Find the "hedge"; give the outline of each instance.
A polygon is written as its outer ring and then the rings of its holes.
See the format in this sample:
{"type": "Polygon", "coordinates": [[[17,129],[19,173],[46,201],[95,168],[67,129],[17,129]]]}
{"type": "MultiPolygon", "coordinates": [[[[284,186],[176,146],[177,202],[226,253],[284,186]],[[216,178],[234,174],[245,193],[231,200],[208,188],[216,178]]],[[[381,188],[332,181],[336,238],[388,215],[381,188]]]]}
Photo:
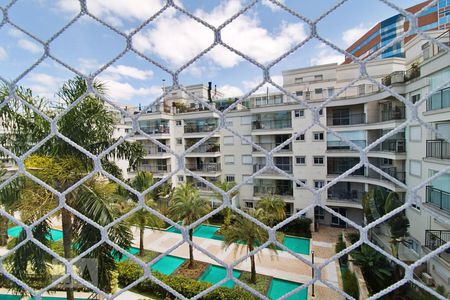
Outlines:
{"type": "Polygon", "coordinates": [[[311,238],[311,228],[312,220],[308,218],[302,217],[300,217],[283,226],[280,230],[282,232],[289,235],[292,235],[300,237],[311,238]]]}
{"type": "MultiPolygon", "coordinates": [[[[206,282],[200,282],[186,277],[166,275],[156,272],[151,272],[155,277],[171,287],[178,292],[187,298],[191,298],[211,286],[211,284],[206,282]]],[[[118,263],[118,277],[119,285],[123,287],[127,286],[142,277],[144,273],[142,268],[130,260],[118,263]]],[[[254,299],[254,297],[250,293],[239,287],[235,287],[231,289],[223,287],[219,287],[206,295],[201,299],[210,300],[231,300],[235,299],[239,300],[254,299]]],[[[138,292],[145,293],[151,293],[161,297],[164,299],[176,299],[173,295],[160,286],[148,279],[145,280],[136,285],[135,287],[138,292]]]]}
{"type": "Polygon", "coordinates": [[[359,288],[357,279],[356,275],[352,272],[348,270],[347,270],[342,273],[343,285],[344,291],[349,295],[356,299],[359,299],[359,288]]]}
{"type": "MultiPolygon", "coordinates": [[[[344,243],[342,235],[339,235],[338,241],[335,246],[335,252],[338,253],[342,251],[347,248],[345,241],[344,243]]],[[[348,255],[346,254],[339,258],[339,262],[341,266],[347,266],[348,262],[348,255]]]]}

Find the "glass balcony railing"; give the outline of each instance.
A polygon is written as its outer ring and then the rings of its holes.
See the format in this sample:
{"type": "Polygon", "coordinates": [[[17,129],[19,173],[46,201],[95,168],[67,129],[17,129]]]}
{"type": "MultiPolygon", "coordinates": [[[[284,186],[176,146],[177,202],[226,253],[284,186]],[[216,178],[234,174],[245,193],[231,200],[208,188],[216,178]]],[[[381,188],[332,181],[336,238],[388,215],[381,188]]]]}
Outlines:
{"type": "Polygon", "coordinates": [[[405,108],[403,107],[396,106],[394,109],[390,110],[382,110],[380,113],[380,122],[390,121],[395,120],[401,120],[405,119],[405,108]]]}
{"type": "Polygon", "coordinates": [[[216,172],[221,171],[221,167],[220,163],[203,163],[201,164],[198,163],[194,164],[186,164],[186,168],[190,170],[190,171],[199,172],[216,172]]]}
{"type": "Polygon", "coordinates": [[[257,129],[255,130],[262,129],[268,130],[271,129],[283,129],[292,128],[292,123],[291,119],[281,119],[279,120],[256,120],[252,122],[252,129],[257,129]]]}
{"type": "Polygon", "coordinates": [[[148,155],[159,155],[166,154],[167,152],[166,150],[160,147],[146,147],[144,148],[148,155]]]}
{"type": "Polygon", "coordinates": [[[142,165],[139,168],[140,171],[150,172],[154,174],[160,173],[164,173],[172,171],[171,170],[171,166],[169,165],[144,165],[146,164],[142,165]]]}
{"type": "Polygon", "coordinates": [[[426,143],[426,157],[429,157],[441,159],[450,159],[450,145],[447,141],[438,139],[439,140],[427,140],[426,143]]]}
{"type": "Polygon", "coordinates": [[[254,186],[254,195],[257,196],[275,195],[284,196],[288,196],[292,197],[293,195],[293,190],[291,186],[254,186]]]}
{"type": "MultiPolygon", "coordinates": [[[[339,175],[354,167],[356,165],[352,164],[354,165],[347,165],[333,166],[329,166],[327,171],[329,175],[339,175]]],[[[361,167],[350,174],[349,176],[364,176],[365,174],[365,172],[364,167],[361,167]]]]}
{"type": "MultiPolygon", "coordinates": [[[[289,174],[292,174],[293,170],[292,164],[275,164],[276,167],[280,169],[289,174]]],[[[265,164],[254,164],[253,166],[254,172],[256,172],[260,170],[266,166],[265,164]]],[[[279,174],[278,172],[272,169],[269,169],[265,171],[265,174],[279,174]]]]}
{"type": "Polygon", "coordinates": [[[426,203],[428,203],[448,213],[450,213],[450,193],[436,188],[432,186],[427,186],[426,189],[426,203]]]}
{"type": "MultiPolygon", "coordinates": [[[[191,153],[211,153],[220,152],[220,145],[216,144],[203,144],[193,149],[191,153]]],[[[192,145],[188,146],[186,146],[185,150],[186,150],[190,147],[192,147],[192,145]]]]}
{"type": "MultiPolygon", "coordinates": [[[[353,150],[346,142],[342,141],[328,141],[327,144],[327,150],[348,150],[352,149],[353,150]]],[[[364,140],[349,140],[353,143],[358,146],[362,148],[366,147],[366,141],[364,140]]]]}
{"type": "Polygon", "coordinates": [[[350,202],[361,203],[361,200],[364,194],[364,190],[351,190],[335,189],[331,188],[329,189],[328,190],[328,198],[329,200],[338,201],[343,201],[350,202]]]}
{"type": "Polygon", "coordinates": [[[365,124],[366,122],[366,114],[364,113],[359,113],[337,112],[331,112],[331,117],[330,115],[327,119],[327,125],[330,126],[355,125],[358,124],[365,124]]]}
{"type": "Polygon", "coordinates": [[[187,133],[193,133],[210,132],[216,129],[218,125],[217,124],[206,124],[202,125],[196,124],[186,124],[184,128],[184,132],[187,133]]]}
{"type": "MultiPolygon", "coordinates": [[[[255,143],[262,148],[267,151],[270,151],[275,148],[279,146],[282,143],[255,143]]],[[[288,144],[279,150],[278,152],[287,152],[292,151],[292,144],[288,144]]],[[[254,148],[253,147],[253,152],[258,152],[259,150],[260,149],[254,148]]]]}
{"type": "Polygon", "coordinates": [[[372,148],[372,151],[384,151],[389,152],[404,153],[406,150],[406,140],[404,139],[388,139],[383,142],[372,148]]]}
{"type": "Polygon", "coordinates": [[[148,134],[168,134],[170,133],[170,129],[168,125],[158,125],[160,126],[141,127],[142,131],[143,131],[148,134]]]}

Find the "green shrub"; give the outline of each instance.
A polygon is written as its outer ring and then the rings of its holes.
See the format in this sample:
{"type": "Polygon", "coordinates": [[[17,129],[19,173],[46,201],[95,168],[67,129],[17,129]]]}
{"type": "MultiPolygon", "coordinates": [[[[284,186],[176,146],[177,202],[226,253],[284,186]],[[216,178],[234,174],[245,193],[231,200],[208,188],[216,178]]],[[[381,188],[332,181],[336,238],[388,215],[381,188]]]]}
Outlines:
{"type": "Polygon", "coordinates": [[[342,273],[343,287],[345,292],[349,295],[356,299],[359,299],[359,288],[357,279],[354,273],[348,270],[342,273]]]}
{"type": "MultiPolygon", "coordinates": [[[[335,246],[335,252],[338,253],[342,251],[347,247],[343,239],[342,235],[340,235],[338,239],[338,241],[335,246]]],[[[346,254],[339,258],[339,261],[341,266],[347,266],[348,262],[348,255],[346,254]]]]}
{"type": "Polygon", "coordinates": [[[351,232],[347,234],[347,236],[348,240],[352,243],[350,244],[355,244],[358,240],[359,242],[360,237],[358,232],[351,232]]]}
{"type": "Polygon", "coordinates": [[[291,222],[283,226],[280,230],[282,232],[289,235],[292,235],[300,237],[311,238],[311,228],[312,220],[308,218],[303,217],[299,218],[298,218],[291,222]]]}
{"type": "Polygon", "coordinates": [[[123,261],[117,264],[118,280],[120,286],[127,286],[138,279],[144,275],[144,271],[141,267],[131,260],[129,259],[130,260],[123,261]]]}

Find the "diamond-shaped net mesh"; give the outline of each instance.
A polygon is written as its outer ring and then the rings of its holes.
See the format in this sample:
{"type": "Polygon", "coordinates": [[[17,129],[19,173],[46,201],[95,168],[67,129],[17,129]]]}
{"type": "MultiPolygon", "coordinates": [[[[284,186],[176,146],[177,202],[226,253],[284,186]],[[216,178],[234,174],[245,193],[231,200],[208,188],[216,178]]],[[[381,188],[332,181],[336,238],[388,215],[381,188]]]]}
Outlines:
{"type": "MultiPolygon", "coordinates": [[[[450,141],[427,122],[423,121],[417,108],[449,84],[449,78],[413,103],[392,88],[383,84],[368,74],[366,65],[391,46],[414,34],[447,52],[450,46],[419,30],[418,16],[431,6],[436,5],[437,1],[432,1],[415,14],[408,12],[390,1],[384,0],[380,1],[404,16],[409,23],[408,30],[380,48],[363,60],[340,48],[323,37],[317,28],[320,23],[347,1],[339,1],[315,19],[311,19],[275,0],[268,0],[275,6],[306,24],[310,29],[308,37],[265,66],[259,62],[224,42],[221,35],[223,29],[261,1],[253,0],[219,26],[214,26],[185,9],[172,0],[167,0],[161,9],[135,29],[128,32],[123,32],[90,12],[86,1],[80,0],[78,14],[47,40],[43,40],[17,25],[8,15],[18,1],[13,1],[0,8],[3,14],[0,29],[8,24],[43,47],[44,53],[36,62],[11,82],[0,76],[0,80],[9,88],[9,95],[0,105],[4,107],[13,101],[17,101],[50,124],[48,134],[20,155],[15,154],[4,145],[0,145],[0,150],[17,164],[18,171],[2,183],[0,189],[5,187],[21,176],[26,177],[55,195],[58,205],[30,224],[26,224],[5,210],[1,210],[1,215],[25,229],[26,238],[23,242],[5,253],[0,260],[2,274],[28,292],[37,299],[70,276],[92,291],[109,299],[113,299],[148,278],[178,298],[187,299],[173,288],[152,275],[149,267],[186,242],[227,270],[227,277],[193,297],[198,299],[230,280],[261,299],[268,298],[234,277],[232,268],[273,243],[311,268],[314,275],[300,286],[278,299],[285,299],[298,292],[319,283],[335,291],[345,298],[354,299],[337,286],[320,276],[325,268],[364,243],[370,246],[404,269],[404,276],[387,288],[369,298],[378,299],[409,282],[420,287],[439,299],[446,299],[414,277],[414,269],[436,255],[443,253],[450,248],[450,243],[445,243],[409,265],[395,257],[372,242],[368,236],[368,231],[415,204],[418,192],[429,184],[434,179],[450,171],[450,166],[444,168],[417,186],[409,186],[392,174],[387,173],[369,161],[369,152],[392,136],[401,131],[412,122],[417,122],[447,142],[450,141]],[[265,166],[246,179],[248,183],[267,170],[272,170],[305,188],[313,195],[311,203],[272,228],[231,204],[231,195],[246,183],[242,181],[229,191],[222,191],[218,187],[187,168],[185,164],[185,157],[220,131],[224,131],[248,143],[267,157],[265,166]],[[359,75],[337,93],[327,98],[317,107],[291,93],[271,78],[271,69],[281,61],[311,40],[316,40],[350,58],[359,66],[359,75]],[[408,112],[406,120],[393,130],[379,138],[371,144],[362,146],[326,126],[321,119],[320,111],[361,80],[365,80],[404,104],[408,112]],[[227,115],[265,84],[271,84],[286,97],[312,113],[313,120],[309,127],[300,129],[290,138],[272,149],[265,149],[227,125],[227,115]],[[339,137],[343,144],[359,152],[358,163],[318,189],[312,189],[273,162],[273,154],[287,146],[299,136],[308,131],[314,125],[339,137]],[[219,110],[209,102],[189,91],[179,80],[180,73],[217,46],[222,46],[261,70],[263,80],[256,86],[224,110],[219,110]],[[404,204],[363,227],[325,205],[321,197],[322,193],[361,167],[369,168],[407,192],[404,204]],[[204,136],[188,150],[180,154],[140,128],[138,121],[144,113],[175,90],[181,90],[190,98],[213,112],[218,120],[217,127],[204,136]],[[175,71],[136,49],[133,39],[141,30],[169,9],[174,9],[209,29],[214,36],[213,43],[175,71]],[[132,53],[170,74],[172,81],[161,96],[134,116],[97,91],[93,81],[96,77],[110,67],[127,53],[132,53]],[[310,258],[294,252],[276,239],[276,231],[315,207],[319,207],[359,231],[359,241],[332,257],[313,264],[310,258]],[[123,116],[132,121],[132,129],[123,137],[102,152],[94,154],[66,137],[59,130],[59,120],[92,93],[121,112],[123,116]],[[82,17],[90,18],[120,36],[126,43],[125,49],[91,74],[87,76],[52,54],[52,43],[82,17]],[[160,147],[178,161],[178,167],[153,186],[141,191],[136,190],[110,174],[102,166],[102,160],[125,141],[137,134],[160,147]],[[229,265],[205,249],[189,239],[189,231],[224,209],[229,208],[235,213],[255,223],[268,232],[268,240],[229,265]],[[224,198],[220,206],[186,227],[181,226],[154,209],[146,205],[145,196],[182,170],[224,198]],[[86,80],[86,92],[56,116],[50,117],[25,101],[17,93],[17,83],[46,59],[50,59],[86,80]],[[108,231],[142,208],[181,231],[183,239],[172,246],[155,260],[146,263],[136,256],[130,254],[108,238],[108,231]],[[99,225],[66,203],[67,196],[96,174],[103,175],[137,196],[138,201],[135,207],[106,226],[99,225]],[[65,142],[93,161],[93,169],[73,185],[63,190],[54,187],[29,172],[24,163],[25,159],[53,138],[57,138],[65,142]],[[77,274],[74,267],[81,258],[105,242],[146,270],[143,277],[114,294],[108,294],[77,274]],[[68,261],[52,251],[33,236],[32,229],[41,222],[51,217],[63,208],[100,231],[100,241],[75,258],[68,261]],[[42,290],[36,291],[5,270],[3,264],[6,258],[27,242],[32,242],[44,251],[50,254],[66,267],[64,275],[42,290]]],[[[425,210],[434,218],[450,227],[450,220],[424,205],[425,210]]]]}

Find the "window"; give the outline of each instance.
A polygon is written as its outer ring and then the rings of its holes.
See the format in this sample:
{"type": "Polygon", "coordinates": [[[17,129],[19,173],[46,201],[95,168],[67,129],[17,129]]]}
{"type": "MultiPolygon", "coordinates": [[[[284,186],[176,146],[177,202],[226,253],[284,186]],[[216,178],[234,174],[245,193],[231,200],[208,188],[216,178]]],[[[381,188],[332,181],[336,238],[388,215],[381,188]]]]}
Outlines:
{"type": "Polygon", "coordinates": [[[322,180],[314,180],[314,186],[317,190],[318,189],[322,188],[325,184],[326,183],[322,180]]]}
{"type": "Polygon", "coordinates": [[[254,203],[249,201],[245,201],[245,207],[248,208],[254,208],[254,203]]]}
{"type": "MultiPolygon", "coordinates": [[[[307,184],[307,180],[305,179],[299,179],[297,180],[305,185],[307,184]]],[[[304,187],[299,184],[300,183],[294,182],[296,183],[296,187],[298,188],[302,188],[304,187]]]]}
{"type": "Polygon", "coordinates": [[[295,109],[294,114],[296,118],[299,117],[303,117],[304,115],[304,109],[299,109],[301,110],[296,110],[295,109]]]}
{"type": "Polygon", "coordinates": [[[235,162],[235,156],[233,155],[224,155],[224,160],[225,164],[229,164],[228,165],[236,163],[235,162]]]}
{"type": "Polygon", "coordinates": [[[297,77],[296,79],[295,77],[295,82],[303,82],[303,77],[297,77]]]}
{"type": "Polygon", "coordinates": [[[176,120],[176,126],[182,126],[182,120],[176,120]]]}
{"type": "Polygon", "coordinates": [[[242,175],[242,182],[245,184],[252,185],[253,183],[253,177],[252,179],[251,175],[242,175]]]}
{"type": "Polygon", "coordinates": [[[295,159],[297,165],[305,165],[306,163],[306,157],[304,156],[296,156],[295,159]]]}
{"type": "Polygon", "coordinates": [[[176,141],[178,145],[182,145],[183,143],[182,144],[182,139],[181,138],[177,138],[176,141]]]}
{"type": "Polygon", "coordinates": [[[180,175],[178,177],[178,181],[181,182],[185,181],[184,180],[184,176],[180,175]]]}
{"type": "Polygon", "coordinates": [[[226,175],[226,182],[235,182],[235,176],[233,175],[226,175]]]}
{"type": "Polygon", "coordinates": [[[322,94],[323,90],[322,88],[316,88],[315,90],[315,94],[322,94]]]}
{"type": "Polygon", "coordinates": [[[327,92],[328,90],[328,96],[330,97],[334,95],[334,87],[328,87],[327,92]]]}
{"type": "Polygon", "coordinates": [[[414,94],[416,95],[412,95],[410,101],[411,99],[411,101],[414,105],[419,99],[420,101],[420,96],[422,95],[418,94],[414,94]]]}
{"type": "Polygon", "coordinates": [[[421,126],[410,126],[410,131],[409,140],[412,141],[420,142],[422,138],[421,135],[421,130],[422,130],[421,126]]]}
{"type": "Polygon", "coordinates": [[[411,237],[408,239],[409,243],[407,243],[407,247],[413,251],[417,254],[420,254],[420,242],[415,239],[411,237]]]}
{"type": "Polygon", "coordinates": [[[324,157],[322,156],[314,156],[313,159],[314,165],[323,165],[324,163],[324,157]]]}
{"type": "Polygon", "coordinates": [[[223,140],[224,145],[233,145],[234,143],[234,137],[232,136],[227,136],[225,137],[224,138],[224,142],[223,140]]]}
{"type": "Polygon", "coordinates": [[[323,115],[323,109],[321,109],[320,108],[319,113],[320,116],[323,115]]]}
{"type": "Polygon", "coordinates": [[[412,199],[412,207],[418,211],[422,210],[421,209],[421,206],[419,205],[423,202],[422,201],[420,196],[416,196],[416,198],[412,199]]]}
{"type": "Polygon", "coordinates": [[[305,91],[305,100],[310,100],[311,98],[311,92],[309,91],[305,91]]]}
{"type": "Polygon", "coordinates": [[[411,175],[420,177],[421,175],[421,161],[417,160],[410,160],[409,163],[409,172],[411,175]]]}
{"type": "Polygon", "coordinates": [[[324,133],[322,132],[314,132],[313,135],[313,139],[316,141],[320,141],[324,140],[324,133]]]}
{"type": "MultiPolygon", "coordinates": [[[[248,145],[249,143],[243,139],[241,139],[241,144],[244,145],[248,145]]],[[[251,135],[245,135],[242,137],[244,137],[251,141],[252,139],[251,135]]]]}
{"type": "Polygon", "coordinates": [[[252,116],[241,116],[241,125],[251,125],[252,120],[252,116]]]}
{"type": "Polygon", "coordinates": [[[251,164],[250,165],[253,163],[252,158],[252,156],[250,155],[242,155],[242,164],[247,165],[251,164]]]}
{"type": "Polygon", "coordinates": [[[229,127],[233,126],[233,122],[230,120],[226,120],[225,124],[228,128],[229,127]]]}
{"type": "Polygon", "coordinates": [[[295,94],[297,96],[303,96],[303,91],[296,91],[295,94]]]}
{"type": "Polygon", "coordinates": [[[305,141],[305,134],[300,134],[300,135],[296,137],[296,141],[305,141]]]}
{"type": "Polygon", "coordinates": [[[314,213],[315,219],[320,220],[324,220],[325,218],[325,213],[323,208],[321,207],[315,207],[314,209],[314,213]]]}
{"type": "Polygon", "coordinates": [[[323,75],[315,75],[314,78],[314,80],[323,80],[323,75]]]}

